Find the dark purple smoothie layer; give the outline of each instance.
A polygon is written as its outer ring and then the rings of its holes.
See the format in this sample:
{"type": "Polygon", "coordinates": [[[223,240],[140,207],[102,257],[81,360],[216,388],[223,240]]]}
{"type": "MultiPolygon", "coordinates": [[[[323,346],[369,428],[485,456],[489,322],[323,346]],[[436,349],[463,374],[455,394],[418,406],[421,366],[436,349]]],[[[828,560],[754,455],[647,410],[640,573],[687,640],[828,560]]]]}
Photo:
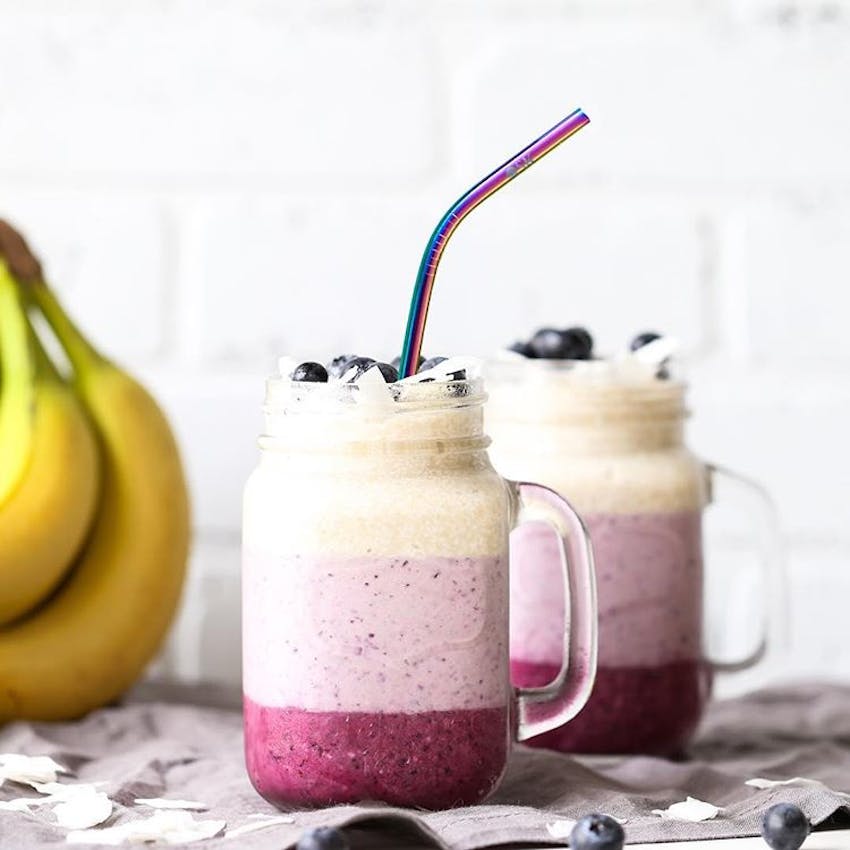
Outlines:
{"type": "Polygon", "coordinates": [[[299,709],[262,706],[244,698],[245,753],[248,772],[255,789],[272,804],[318,806],[376,800],[399,806],[441,809],[473,804],[482,800],[496,787],[505,767],[508,747],[508,714],[506,708],[435,711],[415,713],[316,712],[299,709]]]}
{"type": "MultiPolygon", "coordinates": [[[[708,665],[697,661],[678,661],[652,667],[598,668],[594,688],[584,709],[566,725],[527,741],[529,745],[576,753],[677,755],[681,753],[695,730],[710,692],[711,674],[708,665]]],[[[560,669],[555,665],[511,660],[512,683],[523,686],[542,686],[553,680],[560,669]]]]}

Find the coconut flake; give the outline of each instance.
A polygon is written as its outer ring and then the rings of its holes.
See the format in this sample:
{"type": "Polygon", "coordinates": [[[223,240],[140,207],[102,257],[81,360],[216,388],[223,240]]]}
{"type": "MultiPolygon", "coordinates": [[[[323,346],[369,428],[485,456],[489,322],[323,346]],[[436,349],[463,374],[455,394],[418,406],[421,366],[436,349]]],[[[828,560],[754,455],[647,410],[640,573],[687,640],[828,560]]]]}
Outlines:
{"type": "Polygon", "coordinates": [[[156,809],[169,810],[185,810],[204,811],[209,808],[206,804],[196,801],[160,798],[137,798],[133,801],[138,805],[144,805],[156,809]]]}
{"type": "Polygon", "coordinates": [[[401,383],[414,383],[455,380],[458,373],[464,371],[469,379],[480,372],[481,360],[477,358],[466,356],[452,356],[427,370],[415,374],[402,379],[401,383]]]}
{"type": "Polygon", "coordinates": [[[664,336],[639,348],[635,351],[631,353],[631,357],[642,363],[659,366],[676,354],[680,347],[678,340],[670,336],[664,336]]]}
{"type": "Polygon", "coordinates": [[[355,396],[358,407],[376,412],[393,410],[394,402],[386,381],[378,368],[370,367],[355,381],[358,391],[355,396]]]}
{"type": "Polygon", "coordinates": [[[117,846],[123,843],[137,844],[153,841],[160,841],[172,845],[186,844],[211,838],[219,834],[227,826],[224,820],[196,820],[190,812],[177,810],[158,810],[148,818],[134,821],[103,829],[88,829],[69,832],[65,839],[72,844],[92,844],[110,846],[117,846]]]}
{"type": "Polygon", "coordinates": [[[577,822],[576,820],[562,819],[546,825],[547,830],[550,836],[556,839],[569,838],[570,835],[577,822]]]}
{"type": "Polygon", "coordinates": [[[665,810],[652,810],[652,813],[657,815],[666,820],[678,820],[690,822],[701,822],[715,818],[722,809],[704,801],[688,796],[685,801],[674,803],[665,810]]]}
{"type": "Polygon", "coordinates": [[[0,811],[17,811],[29,813],[31,812],[31,806],[36,805],[42,802],[41,800],[29,798],[18,798],[7,801],[0,801],[0,811]]]}
{"type": "Polygon", "coordinates": [[[102,823],[112,815],[113,804],[104,792],[91,791],[74,795],[59,804],[53,809],[58,824],[66,829],[75,830],[85,830],[102,823]]]}
{"type": "Polygon", "coordinates": [[[108,784],[104,782],[66,784],[55,782],[41,783],[30,781],[29,785],[40,794],[47,795],[35,802],[40,803],[58,803],[68,801],[80,796],[96,793],[101,786],[108,784]]]}
{"type": "Polygon", "coordinates": [[[246,823],[238,827],[228,829],[225,833],[225,838],[232,838],[278,825],[295,823],[294,818],[286,816],[252,815],[251,817],[263,819],[246,823]]]}
{"type": "Polygon", "coordinates": [[[0,754],[0,779],[7,779],[17,782],[27,784],[35,782],[55,782],[58,774],[70,772],[48,756],[32,756],[6,753],[8,754],[0,754]]]}
{"type": "Polygon", "coordinates": [[[847,799],[850,799],[850,794],[840,791],[831,788],[821,781],[814,779],[802,777],[795,777],[785,780],[773,780],[762,778],[755,778],[746,780],[745,785],[763,790],[781,786],[790,786],[794,785],[804,787],[820,788],[847,799]]]}

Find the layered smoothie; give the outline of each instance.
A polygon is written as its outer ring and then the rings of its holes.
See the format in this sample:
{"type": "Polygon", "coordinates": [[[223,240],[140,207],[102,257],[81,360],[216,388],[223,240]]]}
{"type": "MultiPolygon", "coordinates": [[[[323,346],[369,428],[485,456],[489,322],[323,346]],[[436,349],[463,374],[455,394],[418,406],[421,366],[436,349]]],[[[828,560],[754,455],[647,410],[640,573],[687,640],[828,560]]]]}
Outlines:
{"type": "MultiPolygon", "coordinates": [[[[568,364],[538,359],[500,365],[491,377],[487,427],[493,438],[492,457],[498,470],[508,476],[540,480],[568,497],[587,525],[594,548],[599,602],[599,654],[596,683],[586,707],[571,723],[534,739],[531,743],[571,752],[674,754],[683,748],[699,722],[710,688],[709,667],[703,660],[702,637],[703,580],[701,514],[707,498],[704,468],[683,445],[684,386],[634,362],[619,366],[605,361],[568,364]]],[[[564,612],[557,590],[560,580],[559,543],[546,526],[531,524],[517,530],[511,539],[511,670],[515,685],[543,685],[557,674],[562,655],[564,612]]]]}
{"type": "Polygon", "coordinates": [[[504,770],[509,736],[508,611],[507,543],[511,512],[505,487],[488,462],[481,420],[481,390],[474,382],[433,382],[387,395],[338,387],[299,388],[282,379],[270,383],[262,461],[246,487],[244,517],[244,699],[246,760],[251,781],[263,796],[277,804],[322,805],[373,799],[397,805],[441,808],[478,802],[491,792],[504,770]]]}

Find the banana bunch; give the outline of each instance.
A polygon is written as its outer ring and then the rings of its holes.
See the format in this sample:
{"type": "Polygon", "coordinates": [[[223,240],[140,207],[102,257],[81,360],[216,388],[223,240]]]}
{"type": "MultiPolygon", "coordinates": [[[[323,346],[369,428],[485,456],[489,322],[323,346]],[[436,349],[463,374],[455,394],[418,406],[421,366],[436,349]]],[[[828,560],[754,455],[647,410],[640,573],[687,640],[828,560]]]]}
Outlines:
{"type": "Polygon", "coordinates": [[[116,699],[134,683],[161,645],[176,610],[184,578],[189,542],[189,504],[185,479],[176,443],[165,417],[146,390],[97,351],[78,330],[43,280],[40,265],[16,230],[0,220],[0,722],[15,718],[50,720],[74,718],[116,699]],[[67,381],[51,361],[30,321],[33,313],[41,313],[67,356],[72,374],[67,381]]]}

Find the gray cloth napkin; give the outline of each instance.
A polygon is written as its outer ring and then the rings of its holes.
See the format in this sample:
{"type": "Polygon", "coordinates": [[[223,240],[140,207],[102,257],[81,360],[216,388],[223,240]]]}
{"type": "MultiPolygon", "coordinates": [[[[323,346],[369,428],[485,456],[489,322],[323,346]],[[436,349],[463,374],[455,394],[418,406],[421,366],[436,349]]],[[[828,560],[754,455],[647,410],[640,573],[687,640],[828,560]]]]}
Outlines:
{"type": "MultiPolygon", "coordinates": [[[[439,847],[448,850],[476,850],[525,842],[539,846],[565,846],[567,841],[552,839],[546,825],[598,810],[625,819],[627,841],[636,842],[757,835],[760,814],[775,801],[798,803],[816,825],[836,814],[849,816],[850,793],[850,688],[799,684],[713,705],[688,760],[679,762],[647,757],[571,757],[517,746],[500,789],[485,805],[435,813],[409,811],[369,805],[294,812],[294,825],[280,825],[234,839],[214,838],[193,846],[215,849],[238,846],[241,850],[283,850],[293,845],[306,826],[349,825],[357,846],[406,848],[439,847]],[[688,794],[724,808],[716,819],[699,823],[663,820],[650,812],[684,799],[688,794]],[[798,776],[821,780],[823,786],[783,786],[761,791],[743,784],[749,778],[789,779],[798,776]]],[[[171,689],[167,700],[145,701],[144,695],[125,705],[101,710],[74,724],[13,723],[0,730],[0,751],[50,755],[73,770],[79,781],[107,781],[104,789],[117,804],[110,824],[139,816],[135,797],[169,797],[202,801],[210,808],[198,818],[225,819],[230,828],[248,822],[250,814],[276,812],[251,789],[242,762],[241,718],[237,709],[193,704],[211,701],[203,690],[171,689]]],[[[64,832],[36,809],[34,814],[0,811],[0,849],[16,850],[64,846],[64,832]]],[[[0,800],[27,795],[23,788],[6,783],[0,790],[0,800]]]]}

